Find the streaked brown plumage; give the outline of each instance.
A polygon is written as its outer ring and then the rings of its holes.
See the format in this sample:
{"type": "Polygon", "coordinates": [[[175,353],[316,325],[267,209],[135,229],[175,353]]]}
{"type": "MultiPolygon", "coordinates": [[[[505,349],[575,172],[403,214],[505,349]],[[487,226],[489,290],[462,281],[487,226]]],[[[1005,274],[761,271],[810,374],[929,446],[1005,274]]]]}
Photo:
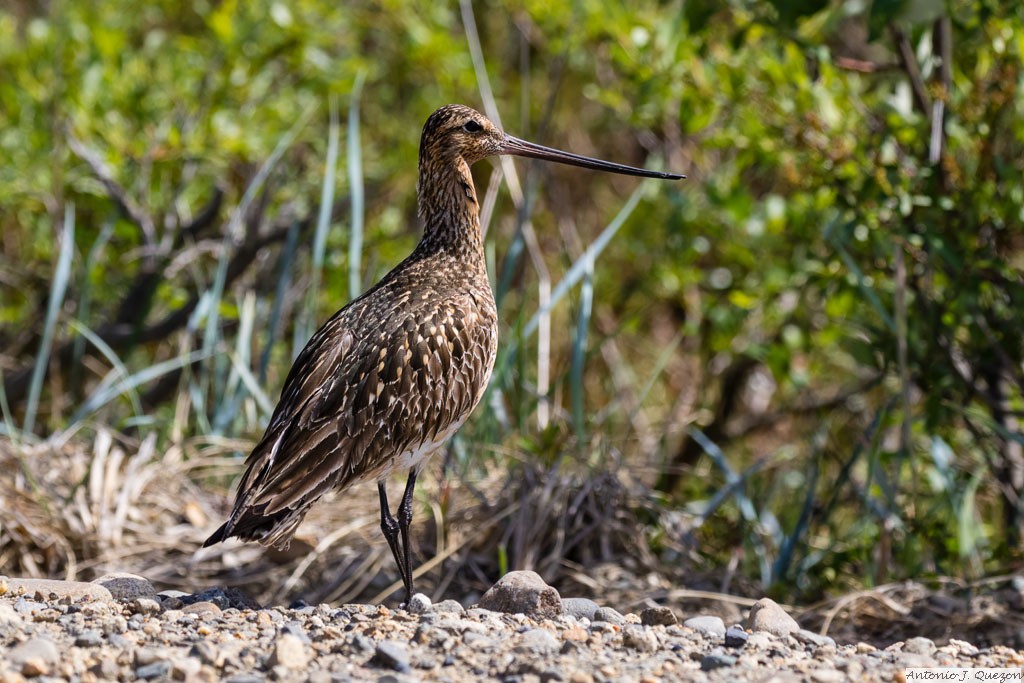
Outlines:
{"type": "Polygon", "coordinates": [[[413,594],[408,535],[415,480],[427,457],[450,438],[477,405],[489,381],[497,349],[497,312],[487,276],[477,198],[470,171],[471,164],[493,154],[515,154],[630,175],[665,178],[683,177],[639,169],[553,150],[506,135],[481,114],[463,105],[446,105],[429,116],[422,133],[419,159],[418,212],[425,230],[417,248],[376,285],[336,313],[313,336],[294,362],[267,430],[248,458],[230,518],[205,542],[206,546],[232,537],[285,547],[311,505],[325,493],[368,480],[378,481],[383,529],[403,579],[407,601],[413,594]],[[397,519],[390,514],[384,481],[394,470],[410,471],[397,519]]]}

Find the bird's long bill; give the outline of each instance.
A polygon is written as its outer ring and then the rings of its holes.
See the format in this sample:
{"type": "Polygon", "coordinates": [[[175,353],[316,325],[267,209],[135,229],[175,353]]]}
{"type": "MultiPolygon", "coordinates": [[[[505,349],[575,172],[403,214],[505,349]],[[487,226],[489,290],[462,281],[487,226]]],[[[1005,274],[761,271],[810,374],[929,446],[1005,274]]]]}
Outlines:
{"type": "Polygon", "coordinates": [[[665,179],[684,179],[685,175],[654,171],[588,157],[543,146],[508,135],[506,135],[501,153],[513,155],[540,159],[597,170],[635,176],[665,179]]]}

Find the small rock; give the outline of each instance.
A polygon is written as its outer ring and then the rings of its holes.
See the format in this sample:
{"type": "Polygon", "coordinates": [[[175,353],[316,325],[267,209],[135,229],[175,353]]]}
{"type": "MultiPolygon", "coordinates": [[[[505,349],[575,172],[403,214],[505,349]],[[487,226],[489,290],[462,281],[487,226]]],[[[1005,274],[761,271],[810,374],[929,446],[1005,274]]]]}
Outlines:
{"type": "Polygon", "coordinates": [[[101,658],[98,662],[89,669],[99,680],[114,681],[120,679],[120,668],[115,660],[108,658],[101,658]]]}
{"type": "Polygon", "coordinates": [[[170,662],[166,661],[159,661],[135,668],[135,675],[138,679],[147,680],[167,677],[171,668],[170,662]]]}
{"type": "Polygon", "coordinates": [[[30,615],[44,608],[42,604],[33,600],[29,600],[21,596],[15,603],[13,607],[14,612],[18,614],[23,614],[30,615]]]}
{"type": "Polygon", "coordinates": [[[936,644],[931,640],[924,637],[915,637],[906,641],[903,647],[903,652],[928,656],[934,655],[936,649],[936,644]]]}
{"type": "Polygon", "coordinates": [[[205,640],[194,642],[188,656],[197,658],[203,664],[216,665],[218,657],[218,650],[214,644],[205,640]]]}
{"type": "Polygon", "coordinates": [[[561,599],[556,589],[547,585],[537,573],[532,571],[513,571],[504,576],[481,597],[479,604],[480,608],[497,612],[526,614],[535,618],[554,618],[563,613],[561,599]]]}
{"type": "Polygon", "coordinates": [[[834,669],[815,669],[810,672],[810,679],[816,683],[838,683],[847,679],[847,674],[834,669]]]}
{"type": "Polygon", "coordinates": [[[172,680],[181,681],[186,681],[194,679],[199,673],[202,667],[202,663],[196,657],[187,657],[176,661],[172,664],[170,675],[172,680]]]}
{"type": "Polygon", "coordinates": [[[727,632],[723,621],[719,616],[702,615],[687,619],[682,625],[693,629],[705,636],[717,639],[723,638],[727,632]]]}
{"type": "Polygon", "coordinates": [[[410,599],[405,608],[410,614],[422,614],[431,610],[431,601],[429,597],[421,593],[415,593],[410,599]]]}
{"type": "Polygon", "coordinates": [[[287,633],[293,635],[298,638],[305,644],[310,645],[312,642],[309,636],[300,623],[295,620],[284,625],[281,629],[282,633],[287,633]]]}
{"type": "Polygon", "coordinates": [[[0,605],[0,626],[12,626],[16,627],[21,625],[23,620],[16,610],[9,604],[4,603],[0,605]]]}
{"type": "Polygon", "coordinates": [[[48,638],[36,637],[28,640],[10,649],[5,656],[7,660],[17,665],[21,665],[31,660],[41,661],[48,666],[57,663],[61,656],[60,651],[56,643],[48,638]]]}
{"type": "Polygon", "coordinates": [[[654,651],[658,646],[657,639],[650,630],[638,625],[631,624],[624,627],[622,633],[624,647],[637,650],[643,652],[654,651]]]}
{"type": "Polygon", "coordinates": [[[102,645],[103,641],[101,633],[94,629],[88,629],[81,632],[75,639],[75,645],[81,647],[96,647],[102,645]]]}
{"type": "Polygon", "coordinates": [[[496,642],[493,639],[480,633],[473,631],[465,631],[462,636],[462,641],[464,645],[476,650],[486,650],[492,648],[496,642]]]}
{"type": "Polygon", "coordinates": [[[113,598],[121,602],[129,602],[138,598],[144,598],[157,599],[157,592],[151,583],[143,577],[128,573],[111,573],[94,580],[92,583],[106,589],[113,598]]]}
{"type": "MultiPolygon", "coordinates": [[[[678,624],[678,619],[670,608],[662,606],[657,606],[644,609],[641,613],[641,624],[649,626],[660,625],[668,626],[678,624]]],[[[724,624],[723,626],[723,634],[724,632],[724,624]]]]}
{"type": "Polygon", "coordinates": [[[969,657],[976,657],[979,653],[979,649],[971,643],[955,639],[949,639],[949,645],[955,647],[961,655],[969,657]]]}
{"type": "Polygon", "coordinates": [[[800,630],[800,625],[774,601],[769,598],[763,598],[752,606],[748,616],[747,627],[754,631],[765,631],[780,636],[790,635],[800,630]]]}
{"type": "Polygon", "coordinates": [[[134,651],[134,664],[136,667],[145,666],[155,662],[167,659],[160,651],[150,647],[141,647],[134,651]]]}
{"type": "Polygon", "coordinates": [[[558,639],[548,630],[541,628],[532,628],[520,634],[517,639],[517,644],[513,647],[516,652],[543,654],[552,653],[558,651],[561,645],[558,639]]]}
{"type": "Polygon", "coordinates": [[[597,622],[605,622],[617,625],[621,625],[626,623],[625,617],[615,609],[610,607],[600,607],[595,613],[592,621],[597,622]]]}
{"type": "Polygon", "coordinates": [[[835,647],[837,643],[830,637],[821,635],[805,629],[801,629],[792,634],[795,639],[799,642],[806,645],[812,645],[816,647],[830,646],[835,647]]]}
{"type": "Polygon", "coordinates": [[[743,628],[737,625],[733,625],[726,630],[724,636],[724,643],[726,647],[737,648],[741,648],[745,646],[749,640],[750,636],[743,628]]]}
{"type": "Polygon", "coordinates": [[[410,671],[409,656],[409,652],[406,646],[398,641],[390,640],[384,640],[377,645],[373,660],[377,664],[401,673],[406,673],[410,671]]]}
{"type": "Polygon", "coordinates": [[[269,663],[272,666],[280,666],[294,670],[306,668],[308,660],[304,645],[298,637],[289,633],[284,633],[276,639],[269,663]]]}
{"type": "Polygon", "coordinates": [[[26,578],[7,578],[8,591],[17,594],[33,595],[40,594],[48,599],[50,595],[55,595],[57,599],[68,598],[72,600],[86,599],[90,600],[111,601],[112,597],[110,592],[102,587],[87,582],[26,578]]]}
{"type": "Polygon", "coordinates": [[[158,614],[162,609],[162,605],[157,599],[141,597],[133,600],[129,603],[129,609],[133,614],[140,615],[147,615],[158,614]]]}
{"type": "Polygon", "coordinates": [[[702,657],[700,663],[700,667],[702,671],[709,671],[721,668],[734,666],[737,662],[737,658],[733,656],[724,654],[711,653],[702,657]]]}
{"type": "Polygon", "coordinates": [[[594,616],[599,607],[597,603],[590,599],[589,598],[562,598],[562,604],[564,612],[577,618],[586,618],[592,621],[594,620],[594,616]]]}
{"type": "Polygon", "coordinates": [[[50,665],[38,657],[34,657],[25,660],[22,664],[21,669],[21,675],[31,678],[42,676],[46,676],[50,671],[50,665]]]}
{"type": "Polygon", "coordinates": [[[216,616],[222,614],[222,609],[215,603],[207,601],[200,601],[184,606],[182,611],[187,614],[204,614],[216,616]]]}
{"type": "Polygon", "coordinates": [[[463,614],[465,611],[464,607],[457,601],[452,599],[448,599],[433,605],[433,606],[431,611],[435,613],[446,613],[463,614]]]}

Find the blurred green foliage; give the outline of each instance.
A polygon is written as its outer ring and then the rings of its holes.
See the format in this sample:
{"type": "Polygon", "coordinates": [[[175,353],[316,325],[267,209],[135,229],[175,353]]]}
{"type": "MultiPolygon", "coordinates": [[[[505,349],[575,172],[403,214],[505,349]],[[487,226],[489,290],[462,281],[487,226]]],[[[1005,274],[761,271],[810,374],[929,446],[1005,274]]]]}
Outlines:
{"type": "MultiPolygon", "coordinates": [[[[1019,563],[1024,522],[1022,437],[1024,200],[1024,11],[1013,2],[786,2],[502,3],[476,2],[472,14],[503,123],[512,133],[585,154],[687,172],[687,182],[645,186],[642,200],[578,288],[553,310],[550,332],[525,334],[547,272],[556,284],[626,201],[637,181],[561,168],[520,165],[529,201],[519,210],[502,190],[488,233],[506,328],[493,395],[464,431],[455,451],[464,472],[492,452],[526,462],[615,468],[639,486],[638,508],[650,509],[650,545],[671,563],[702,555],[713,568],[737,556],[744,574],[778,590],[806,596],[898,578],[944,574],[970,578],[1019,563]],[[527,215],[536,234],[542,268],[522,241],[527,215]]],[[[346,301],[349,272],[349,178],[340,164],[316,311],[304,311],[315,222],[326,174],[330,99],[359,116],[359,153],[366,193],[361,280],[371,283],[411,249],[418,235],[414,194],[419,126],[444,102],[485,103],[468,46],[466,6],[404,0],[377,3],[101,1],[44,5],[22,0],[0,9],[0,217],[3,234],[0,351],[8,435],[20,435],[63,235],[73,235],[74,254],[44,384],[37,433],[66,429],[74,416],[177,438],[199,432],[257,435],[306,330],[295,319],[323,319],[346,301]],[[104,344],[76,342],[83,327],[104,344]],[[106,386],[109,400],[87,402],[106,386]]],[[[484,195],[491,165],[475,169],[484,195]]]]}

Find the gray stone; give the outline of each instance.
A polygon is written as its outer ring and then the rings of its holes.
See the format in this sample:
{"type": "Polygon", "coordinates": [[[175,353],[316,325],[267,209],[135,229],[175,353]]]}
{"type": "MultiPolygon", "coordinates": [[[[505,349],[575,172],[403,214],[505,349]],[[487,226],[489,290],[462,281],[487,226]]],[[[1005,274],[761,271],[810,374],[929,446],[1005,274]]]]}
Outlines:
{"type": "Polygon", "coordinates": [[[135,668],[135,675],[138,679],[147,680],[167,677],[171,669],[171,663],[167,661],[159,661],[135,668]]]}
{"type": "Polygon", "coordinates": [[[136,615],[148,615],[157,614],[163,609],[161,604],[156,598],[150,598],[140,597],[132,600],[128,606],[130,611],[136,615]]]}
{"type": "Polygon", "coordinates": [[[595,611],[593,619],[594,622],[606,622],[610,624],[621,625],[626,622],[625,617],[615,609],[610,607],[602,607],[595,611]]]}
{"type": "Polygon", "coordinates": [[[176,660],[172,663],[171,672],[171,677],[173,680],[186,681],[194,679],[199,673],[202,667],[200,660],[194,657],[184,657],[186,658],[176,660]]]}
{"type": "Polygon", "coordinates": [[[700,665],[702,671],[711,671],[716,669],[734,666],[737,662],[737,658],[730,655],[715,653],[711,653],[701,658],[700,665]]]}
{"type": "Polygon", "coordinates": [[[532,628],[518,635],[514,648],[515,652],[545,654],[557,652],[561,646],[561,642],[547,629],[539,628],[532,628]]]}
{"type": "Polygon", "coordinates": [[[654,651],[658,646],[657,639],[649,629],[639,625],[634,624],[630,624],[623,627],[622,634],[624,647],[644,652],[654,651]]]}
{"type": "Polygon", "coordinates": [[[4,603],[0,604],[0,626],[11,626],[16,627],[21,625],[23,621],[22,617],[18,613],[11,605],[4,603]]]}
{"type": "Polygon", "coordinates": [[[42,637],[34,637],[10,649],[6,655],[6,659],[17,665],[21,665],[31,660],[41,661],[48,665],[56,664],[61,658],[60,651],[56,643],[48,638],[42,637]]]}
{"type": "Polygon", "coordinates": [[[587,598],[562,598],[562,604],[564,612],[577,618],[586,618],[593,621],[595,614],[600,607],[597,603],[587,598]]]}
{"type": "Polygon", "coordinates": [[[302,640],[293,634],[283,632],[275,641],[269,662],[270,666],[281,666],[287,669],[297,670],[305,668],[308,662],[308,657],[302,640]]]}
{"type": "Polygon", "coordinates": [[[303,643],[308,645],[312,643],[310,638],[301,624],[295,620],[286,624],[282,628],[282,633],[285,633],[293,635],[300,639],[303,643]]]}
{"type": "Polygon", "coordinates": [[[98,631],[94,629],[88,629],[83,631],[76,637],[75,644],[76,646],[85,647],[96,647],[103,644],[102,634],[98,631]]]}
{"type": "Polygon", "coordinates": [[[94,580],[93,584],[105,588],[113,598],[121,602],[129,602],[138,598],[144,598],[157,599],[157,592],[151,583],[143,577],[128,573],[111,573],[94,580]]]}
{"type": "Polygon", "coordinates": [[[716,639],[724,638],[726,633],[726,628],[723,621],[720,617],[711,615],[702,615],[687,619],[683,624],[683,626],[693,629],[705,636],[716,639]]]}
{"type": "Polygon", "coordinates": [[[415,593],[410,599],[405,608],[410,614],[422,614],[431,610],[431,601],[429,597],[421,593],[415,593]]]}
{"type": "Polygon", "coordinates": [[[928,656],[933,655],[937,649],[935,643],[930,639],[923,637],[914,637],[905,642],[903,648],[903,652],[928,656]]]}
{"type": "Polygon", "coordinates": [[[752,606],[748,616],[747,627],[754,632],[765,631],[778,636],[784,636],[792,634],[800,630],[800,625],[774,601],[769,598],[763,598],[752,606]]]}
{"type": "Polygon", "coordinates": [[[806,645],[812,645],[816,647],[830,646],[835,647],[837,643],[830,637],[821,635],[805,629],[801,629],[791,635],[799,642],[806,645]]]}
{"type": "Polygon", "coordinates": [[[21,597],[14,603],[13,610],[18,614],[23,614],[30,615],[37,612],[43,608],[43,604],[38,602],[21,597]]]}
{"type": "Polygon", "coordinates": [[[218,658],[218,649],[214,644],[205,640],[195,642],[189,652],[189,656],[196,658],[203,664],[216,665],[218,658]]]}
{"type": "MultiPolygon", "coordinates": [[[[659,625],[668,626],[678,624],[678,619],[670,608],[662,606],[657,606],[644,609],[640,615],[642,624],[650,626],[659,625]]],[[[723,626],[723,634],[724,632],[724,624],[723,626]]]]}
{"type": "Polygon", "coordinates": [[[560,596],[556,589],[547,585],[537,573],[532,571],[514,571],[505,575],[480,598],[479,608],[497,612],[526,614],[535,618],[554,618],[562,614],[563,610],[560,596]]]}
{"type": "Polygon", "coordinates": [[[465,608],[456,600],[448,599],[433,605],[432,610],[431,611],[435,613],[447,613],[462,614],[465,612],[465,608]]]}
{"type": "Polygon", "coordinates": [[[377,645],[373,661],[382,666],[401,673],[405,673],[410,671],[409,657],[410,657],[408,649],[405,645],[397,641],[391,640],[384,640],[377,645]]]}
{"type": "Polygon", "coordinates": [[[749,640],[750,636],[740,625],[733,625],[726,630],[724,638],[724,643],[726,647],[737,648],[741,648],[745,646],[749,640]]]}
{"type": "Polygon", "coordinates": [[[839,683],[848,679],[847,674],[835,669],[815,669],[810,672],[810,679],[815,683],[839,683]]]}

